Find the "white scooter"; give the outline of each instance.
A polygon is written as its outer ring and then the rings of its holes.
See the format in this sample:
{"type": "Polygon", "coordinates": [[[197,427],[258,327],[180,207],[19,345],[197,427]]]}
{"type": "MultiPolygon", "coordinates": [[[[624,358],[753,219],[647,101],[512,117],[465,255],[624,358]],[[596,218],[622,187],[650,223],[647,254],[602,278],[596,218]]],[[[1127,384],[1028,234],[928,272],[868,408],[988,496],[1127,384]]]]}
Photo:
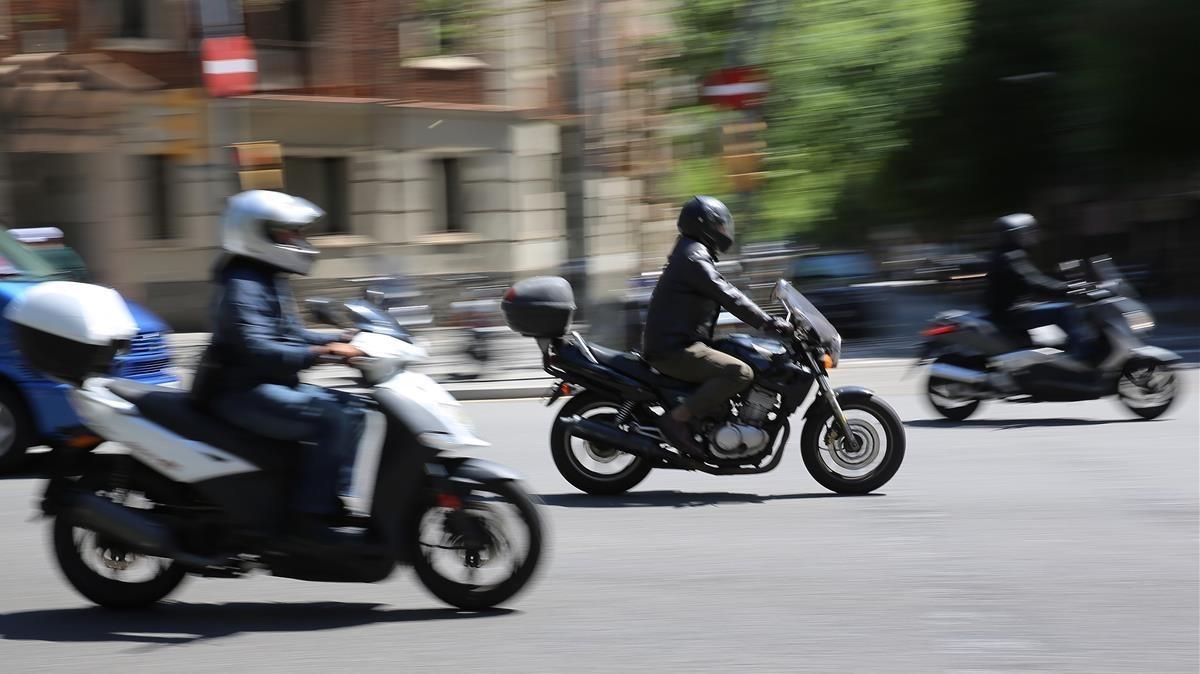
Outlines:
{"type": "Polygon", "coordinates": [[[53,520],[53,547],[65,577],[81,594],[99,605],[117,608],[143,607],[166,597],[188,575],[235,577],[260,569],[277,576],[324,582],[376,582],[387,578],[398,564],[413,566],[423,584],[443,602],[477,611],[505,602],[525,586],[538,566],[543,528],[535,505],[511,471],[490,462],[446,454],[457,449],[488,446],[474,434],[458,402],[430,378],[405,368],[425,356],[391,317],[364,301],[317,304],[319,316],[360,330],[353,343],[368,355],[349,364],[359,372],[361,388],[354,391],[367,416],[345,526],[362,528],[364,544],[350,549],[322,547],[281,536],[288,490],[294,482],[296,447],[234,429],[194,408],[186,391],[150,386],[105,376],[113,357],[137,330],[121,298],[110,289],[78,283],[45,282],[10,304],[5,314],[14,325],[21,351],[32,366],[72,386],[69,400],[87,428],[65,429],[53,447],[51,475],[41,507],[53,520]],[[94,451],[109,440],[128,449],[124,454],[94,451]]]}

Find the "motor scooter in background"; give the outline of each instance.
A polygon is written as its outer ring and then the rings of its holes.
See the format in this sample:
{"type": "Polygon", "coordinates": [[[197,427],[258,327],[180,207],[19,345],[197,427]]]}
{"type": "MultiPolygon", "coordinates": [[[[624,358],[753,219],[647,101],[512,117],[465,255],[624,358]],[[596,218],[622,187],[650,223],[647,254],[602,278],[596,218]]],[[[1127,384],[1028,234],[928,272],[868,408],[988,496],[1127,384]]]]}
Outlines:
{"type": "Polygon", "coordinates": [[[464,361],[473,363],[473,369],[463,369],[455,374],[461,378],[476,379],[483,376],[497,355],[495,341],[496,333],[508,330],[501,323],[499,298],[506,286],[497,285],[483,275],[454,276],[450,281],[458,290],[459,299],[450,303],[447,324],[458,329],[463,335],[457,352],[465,357],[464,361]]]}
{"type": "Polygon", "coordinates": [[[967,420],[985,399],[1018,402],[1051,402],[1086,401],[1115,395],[1135,416],[1148,420],[1162,416],[1174,402],[1179,385],[1173,368],[1181,359],[1178,354],[1143,342],[1156,325],[1152,314],[1109,258],[1097,257],[1084,262],[1072,261],[1060,266],[1074,288],[1070,293],[1086,326],[1096,334],[1089,359],[1077,361],[1051,345],[1034,332],[1061,331],[1048,325],[1025,334],[1011,334],[987,317],[963,311],[940,312],[922,332],[923,341],[917,365],[930,364],[926,394],[930,403],[941,416],[954,421],[967,420]]]}

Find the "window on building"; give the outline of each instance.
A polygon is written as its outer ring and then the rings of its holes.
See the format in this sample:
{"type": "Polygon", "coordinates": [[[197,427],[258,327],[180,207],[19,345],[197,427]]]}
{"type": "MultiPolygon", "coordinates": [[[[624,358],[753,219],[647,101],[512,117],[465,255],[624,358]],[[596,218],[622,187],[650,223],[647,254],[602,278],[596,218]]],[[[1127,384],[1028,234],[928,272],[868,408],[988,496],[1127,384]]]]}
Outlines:
{"type": "Polygon", "coordinates": [[[437,214],[440,220],[440,229],[444,232],[460,232],[465,231],[465,210],[463,204],[460,159],[451,157],[434,159],[435,166],[434,179],[435,190],[434,197],[439,199],[437,206],[437,214]]]}
{"type": "Polygon", "coordinates": [[[150,41],[157,43],[163,48],[173,48],[183,37],[184,14],[188,5],[183,3],[169,2],[165,0],[84,0],[83,23],[89,28],[106,36],[109,41],[125,44],[129,41],[136,41],[139,46],[150,46],[150,41]]]}
{"type": "Polygon", "coordinates": [[[148,9],[146,5],[146,0],[120,0],[119,11],[119,22],[116,37],[123,38],[150,38],[148,27],[148,9]]]}
{"type": "Polygon", "coordinates": [[[258,62],[258,76],[261,90],[299,88],[309,84],[311,67],[309,50],[311,38],[311,27],[320,21],[321,3],[311,3],[304,0],[280,0],[256,6],[247,5],[245,16],[246,33],[254,43],[258,62]]]}
{"type": "Polygon", "coordinates": [[[344,157],[284,157],[284,179],[287,192],[311,201],[325,211],[325,216],[310,229],[312,235],[346,234],[350,232],[350,212],[348,200],[348,185],[347,162],[344,157]]]}
{"type": "Polygon", "coordinates": [[[145,158],[148,206],[148,239],[163,240],[174,238],[175,234],[174,222],[173,193],[171,175],[171,161],[166,155],[150,155],[145,158]]]}

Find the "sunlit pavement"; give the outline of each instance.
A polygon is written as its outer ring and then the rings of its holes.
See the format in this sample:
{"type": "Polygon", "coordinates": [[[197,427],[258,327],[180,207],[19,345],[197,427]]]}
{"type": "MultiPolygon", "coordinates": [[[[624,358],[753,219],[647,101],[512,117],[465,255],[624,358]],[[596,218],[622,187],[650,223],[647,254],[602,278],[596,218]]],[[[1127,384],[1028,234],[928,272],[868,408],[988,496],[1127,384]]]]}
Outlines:
{"type": "Polygon", "coordinates": [[[901,380],[905,368],[890,365],[839,369],[836,383],[869,385],[885,394],[908,424],[908,457],[898,476],[877,496],[832,498],[806,474],[794,441],[780,468],[767,475],[722,478],[674,472],[656,473],[627,497],[596,499],[577,494],[553,469],[545,438],[554,413],[532,401],[469,403],[468,409],[493,447],[479,453],[524,473],[531,489],[543,495],[552,548],[538,582],[505,612],[470,617],[444,610],[405,572],[380,585],[312,584],[266,577],[193,581],[153,613],[112,614],[89,608],[61,579],[46,546],[46,525],[28,522],[38,484],[29,480],[0,481],[0,513],[7,534],[0,550],[0,651],[6,672],[63,671],[101,667],[123,672],[299,671],[662,672],[1197,672],[1200,575],[1197,369],[1183,371],[1184,397],[1162,422],[1135,422],[1112,400],[1072,404],[984,405],[977,418],[959,426],[935,420],[915,392],[921,379],[901,380]]]}

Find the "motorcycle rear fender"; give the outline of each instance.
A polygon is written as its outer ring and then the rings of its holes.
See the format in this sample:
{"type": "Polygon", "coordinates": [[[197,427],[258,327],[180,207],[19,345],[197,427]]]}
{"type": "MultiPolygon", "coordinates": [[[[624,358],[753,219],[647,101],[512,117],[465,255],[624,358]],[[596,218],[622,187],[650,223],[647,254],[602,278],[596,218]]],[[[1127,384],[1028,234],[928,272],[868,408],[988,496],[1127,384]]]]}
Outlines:
{"type": "Polygon", "coordinates": [[[1172,364],[1182,360],[1181,356],[1169,350],[1159,347],[1147,345],[1133,348],[1130,355],[1130,360],[1151,360],[1166,364],[1172,364]]]}

